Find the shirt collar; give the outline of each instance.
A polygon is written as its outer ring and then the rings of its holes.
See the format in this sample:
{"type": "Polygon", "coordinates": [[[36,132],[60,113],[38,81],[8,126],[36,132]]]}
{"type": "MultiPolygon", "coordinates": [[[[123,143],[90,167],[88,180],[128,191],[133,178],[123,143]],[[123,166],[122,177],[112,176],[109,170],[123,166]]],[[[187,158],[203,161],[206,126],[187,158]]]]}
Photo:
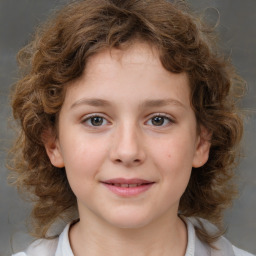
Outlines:
{"type": "MultiPolygon", "coordinates": [[[[181,218],[185,223],[187,228],[188,240],[185,256],[197,256],[197,254],[195,254],[195,247],[197,243],[198,247],[202,247],[199,240],[196,236],[194,227],[192,223],[189,219],[182,216],[181,218]]],[[[55,255],[56,256],[63,256],[61,255],[70,256],[74,256],[73,252],[72,251],[69,239],[69,232],[70,226],[74,223],[69,223],[64,229],[62,233],[60,234],[57,249],[55,255]]]]}

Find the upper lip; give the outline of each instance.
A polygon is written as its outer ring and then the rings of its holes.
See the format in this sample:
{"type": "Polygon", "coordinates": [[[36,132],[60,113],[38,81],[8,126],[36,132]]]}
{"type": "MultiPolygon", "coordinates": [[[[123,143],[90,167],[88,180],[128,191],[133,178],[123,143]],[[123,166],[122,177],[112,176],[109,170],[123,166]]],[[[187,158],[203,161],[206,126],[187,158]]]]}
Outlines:
{"type": "Polygon", "coordinates": [[[114,179],[104,180],[103,183],[112,184],[144,184],[153,183],[155,182],[143,179],[135,178],[131,179],[121,178],[116,178],[114,179]]]}

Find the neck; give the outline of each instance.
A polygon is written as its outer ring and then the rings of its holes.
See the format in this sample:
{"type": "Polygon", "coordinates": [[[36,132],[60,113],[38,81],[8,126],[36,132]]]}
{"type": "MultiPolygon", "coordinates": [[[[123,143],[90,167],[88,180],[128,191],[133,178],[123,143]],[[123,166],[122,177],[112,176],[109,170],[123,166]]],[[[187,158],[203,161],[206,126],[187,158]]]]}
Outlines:
{"type": "Polygon", "coordinates": [[[96,256],[102,255],[107,256],[126,256],[130,255],[143,256],[159,256],[157,255],[167,256],[171,255],[176,256],[184,256],[185,254],[187,242],[187,234],[186,227],[183,221],[176,215],[171,218],[167,216],[147,225],[143,227],[131,229],[114,227],[108,223],[103,223],[98,219],[92,222],[92,218],[80,218],[80,222],[76,223],[70,230],[70,243],[75,256],[85,255],[96,256]]]}

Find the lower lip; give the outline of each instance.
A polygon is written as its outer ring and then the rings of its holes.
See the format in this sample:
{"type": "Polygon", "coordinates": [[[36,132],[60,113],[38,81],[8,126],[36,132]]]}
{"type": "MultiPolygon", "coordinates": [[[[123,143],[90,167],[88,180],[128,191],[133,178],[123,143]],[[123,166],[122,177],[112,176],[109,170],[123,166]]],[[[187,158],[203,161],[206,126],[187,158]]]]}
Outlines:
{"type": "Polygon", "coordinates": [[[135,187],[120,187],[104,183],[102,183],[102,184],[115,194],[120,196],[127,197],[136,196],[150,189],[154,183],[147,184],[135,187]]]}

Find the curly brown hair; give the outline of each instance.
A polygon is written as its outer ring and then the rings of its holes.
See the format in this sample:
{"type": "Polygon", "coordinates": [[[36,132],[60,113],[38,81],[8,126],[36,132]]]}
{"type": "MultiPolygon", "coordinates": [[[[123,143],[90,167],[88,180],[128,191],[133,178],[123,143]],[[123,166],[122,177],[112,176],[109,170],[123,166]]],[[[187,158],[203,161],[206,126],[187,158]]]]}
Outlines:
{"type": "MultiPolygon", "coordinates": [[[[208,162],[203,166],[193,170],[188,186],[180,201],[179,212],[183,215],[188,217],[192,216],[205,218],[216,224],[221,224],[223,210],[229,206],[233,199],[236,191],[232,181],[234,167],[239,154],[238,147],[242,135],[243,125],[237,106],[238,92],[244,85],[236,74],[230,62],[217,48],[214,32],[203,22],[192,13],[184,2],[178,1],[171,3],[164,0],[84,0],[72,2],[61,10],[49,21],[45,25],[38,29],[32,42],[19,52],[18,59],[22,73],[22,77],[15,85],[12,92],[13,119],[17,120],[20,128],[18,137],[12,149],[10,165],[12,170],[13,182],[20,191],[28,193],[34,202],[32,216],[34,227],[34,234],[39,237],[46,237],[50,227],[60,217],[67,217],[74,218],[72,214],[77,210],[76,199],[68,183],[64,168],[56,168],[50,162],[44,147],[43,138],[44,131],[50,128],[54,130],[57,137],[57,119],[65,97],[65,92],[69,83],[82,75],[89,57],[105,49],[124,47],[138,39],[157,48],[161,62],[166,70],[176,73],[186,72],[190,80],[191,94],[191,103],[197,119],[197,123],[207,128],[212,135],[210,152],[208,162]]],[[[198,236],[205,241],[211,243],[213,237],[202,230],[197,230],[198,236]]]]}

